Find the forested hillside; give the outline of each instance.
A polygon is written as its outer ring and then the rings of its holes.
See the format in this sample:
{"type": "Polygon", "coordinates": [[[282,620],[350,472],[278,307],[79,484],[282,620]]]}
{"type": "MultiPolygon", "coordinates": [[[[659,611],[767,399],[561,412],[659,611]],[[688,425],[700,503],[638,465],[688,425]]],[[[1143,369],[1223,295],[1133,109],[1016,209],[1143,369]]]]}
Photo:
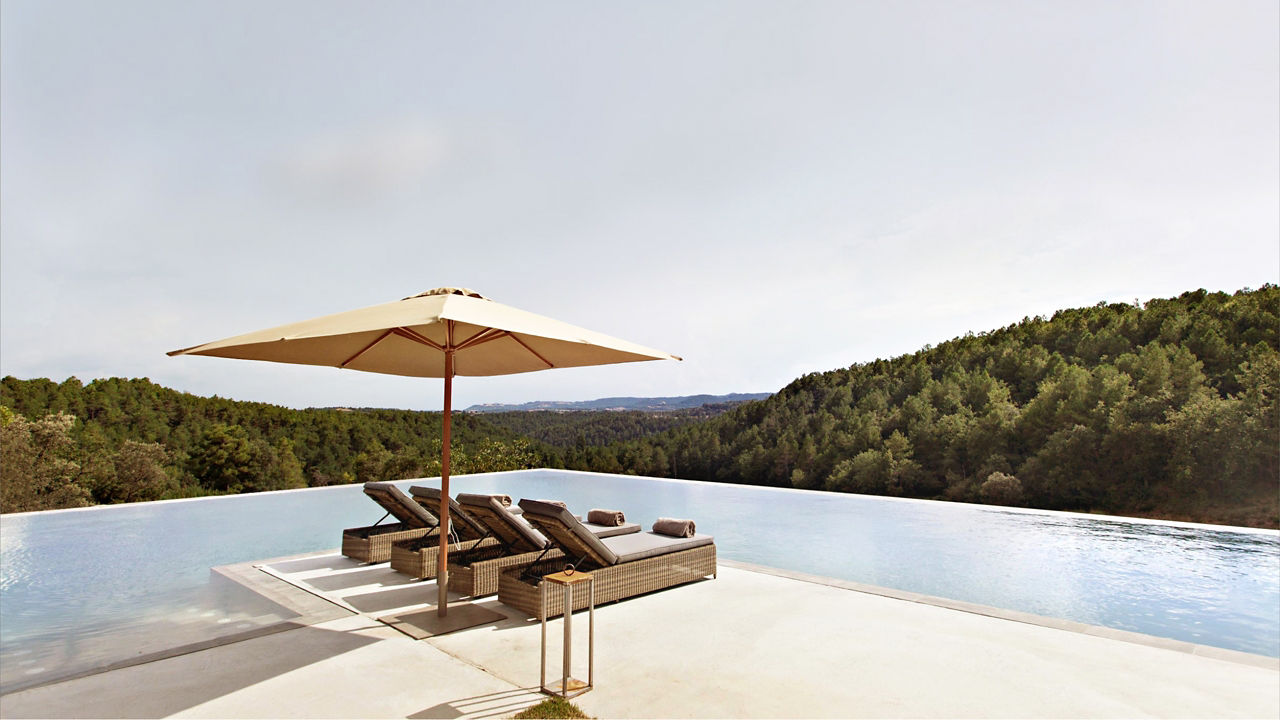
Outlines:
{"type": "Polygon", "coordinates": [[[643,440],[596,448],[566,459],[570,467],[731,482],[1153,516],[1280,527],[1280,430],[1278,424],[1280,288],[1269,286],[1232,295],[1199,291],[1137,305],[1115,304],[1060,311],[1051,318],[1031,318],[992,332],[961,337],[912,354],[801,377],[767,400],[742,406],[714,419],[643,440]]]}
{"type": "Polygon", "coordinates": [[[659,412],[645,411],[519,411],[484,414],[484,420],[536,441],[563,449],[569,449],[603,445],[642,438],[710,418],[728,411],[740,403],[727,404],[710,404],[695,408],[659,412]]]}
{"type": "MultiPolygon", "coordinates": [[[[992,332],[960,337],[912,354],[801,377],[764,401],[678,413],[456,413],[453,464],[458,473],[545,466],[744,483],[1280,527],[1280,288],[1271,285],[1232,294],[1198,291],[1139,305],[1115,304],[1060,311],[1051,318],[1031,318],[992,332]]],[[[440,414],[397,410],[291,409],[184,394],[143,380],[53,381],[6,378],[0,384],[0,511],[22,510],[434,475],[439,473],[440,414]]]]}
{"type": "MultiPolygon", "coordinates": [[[[400,410],[290,409],[272,405],[199,397],[165,388],[145,380],[104,379],[83,386],[75,377],[59,384],[45,379],[20,380],[7,376],[0,384],[0,507],[4,512],[223,493],[246,492],[435,475],[439,473],[441,414],[400,410]]],[[[452,462],[455,473],[492,471],[537,466],[545,462],[528,441],[473,414],[454,416],[452,462]]]]}

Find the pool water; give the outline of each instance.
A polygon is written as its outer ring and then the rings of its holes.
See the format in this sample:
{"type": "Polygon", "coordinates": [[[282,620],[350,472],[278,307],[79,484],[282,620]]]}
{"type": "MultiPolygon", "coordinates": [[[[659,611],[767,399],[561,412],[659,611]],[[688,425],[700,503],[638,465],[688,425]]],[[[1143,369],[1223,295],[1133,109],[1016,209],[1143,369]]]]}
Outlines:
{"type": "MultiPolygon", "coordinates": [[[[1280,658],[1280,533],[936,502],[548,470],[453,477],[451,492],[504,492],[516,497],[563,499],[578,514],[595,507],[620,509],[647,528],[659,516],[695,518],[699,532],[715,535],[720,557],[1280,658]]],[[[242,604],[233,593],[210,590],[210,567],[336,548],[343,528],[371,524],[383,514],[356,485],[294,491],[0,516],[0,690],[78,668],[104,665],[151,650],[141,639],[211,637],[279,621],[280,615],[242,604]]],[[[438,479],[399,481],[402,489],[414,484],[438,485],[438,479]]]]}

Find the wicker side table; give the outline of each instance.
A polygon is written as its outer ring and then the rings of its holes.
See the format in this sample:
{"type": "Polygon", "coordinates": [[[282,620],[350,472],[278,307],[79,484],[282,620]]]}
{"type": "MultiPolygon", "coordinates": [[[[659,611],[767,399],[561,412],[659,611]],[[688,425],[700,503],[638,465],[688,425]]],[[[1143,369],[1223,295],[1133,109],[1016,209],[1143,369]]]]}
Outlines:
{"type": "Polygon", "coordinates": [[[594,579],[592,574],[568,570],[544,576],[540,588],[541,653],[540,664],[540,688],[543,693],[567,699],[583,694],[593,688],[594,654],[594,579]],[[583,582],[587,583],[589,601],[588,677],[586,682],[571,677],[572,635],[572,597],[574,586],[583,582]],[[561,680],[548,687],[546,677],[547,631],[547,589],[554,585],[564,592],[563,616],[564,634],[561,680]]]}

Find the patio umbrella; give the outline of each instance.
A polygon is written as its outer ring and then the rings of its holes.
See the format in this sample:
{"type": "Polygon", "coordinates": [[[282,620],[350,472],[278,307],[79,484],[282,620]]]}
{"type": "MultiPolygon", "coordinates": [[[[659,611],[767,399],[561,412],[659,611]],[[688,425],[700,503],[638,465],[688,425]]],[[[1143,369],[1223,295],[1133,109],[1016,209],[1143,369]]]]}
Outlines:
{"type": "MultiPolygon", "coordinates": [[[[467,288],[437,288],[402,300],[315,318],[174,351],[167,355],[200,355],[336,367],[396,375],[444,378],[440,520],[442,529],[448,529],[452,380],[455,375],[472,376],[503,375],[549,369],[681,358],[494,302],[467,288]]],[[[438,616],[446,616],[448,532],[441,532],[438,572],[438,616]]]]}

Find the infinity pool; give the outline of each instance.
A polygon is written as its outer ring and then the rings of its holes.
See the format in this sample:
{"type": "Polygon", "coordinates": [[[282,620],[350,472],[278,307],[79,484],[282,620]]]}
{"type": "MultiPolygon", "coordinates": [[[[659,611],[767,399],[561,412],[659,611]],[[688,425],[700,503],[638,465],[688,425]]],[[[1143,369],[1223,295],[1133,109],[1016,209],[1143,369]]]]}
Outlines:
{"type": "MultiPolygon", "coordinates": [[[[936,502],[545,470],[454,477],[452,492],[505,492],[515,497],[560,498],[579,514],[593,507],[616,508],[647,527],[660,515],[695,518],[699,531],[715,535],[720,557],[1276,657],[1280,655],[1280,533],[936,502]]],[[[211,584],[210,567],[335,548],[342,528],[374,523],[382,513],[355,485],[283,492],[0,516],[0,690],[153,652],[157,635],[175,644],[243,631],[283,619],[211,584]]],[[[429,479],[401,481],[400,486],[439,483],[429,479]]]]}

